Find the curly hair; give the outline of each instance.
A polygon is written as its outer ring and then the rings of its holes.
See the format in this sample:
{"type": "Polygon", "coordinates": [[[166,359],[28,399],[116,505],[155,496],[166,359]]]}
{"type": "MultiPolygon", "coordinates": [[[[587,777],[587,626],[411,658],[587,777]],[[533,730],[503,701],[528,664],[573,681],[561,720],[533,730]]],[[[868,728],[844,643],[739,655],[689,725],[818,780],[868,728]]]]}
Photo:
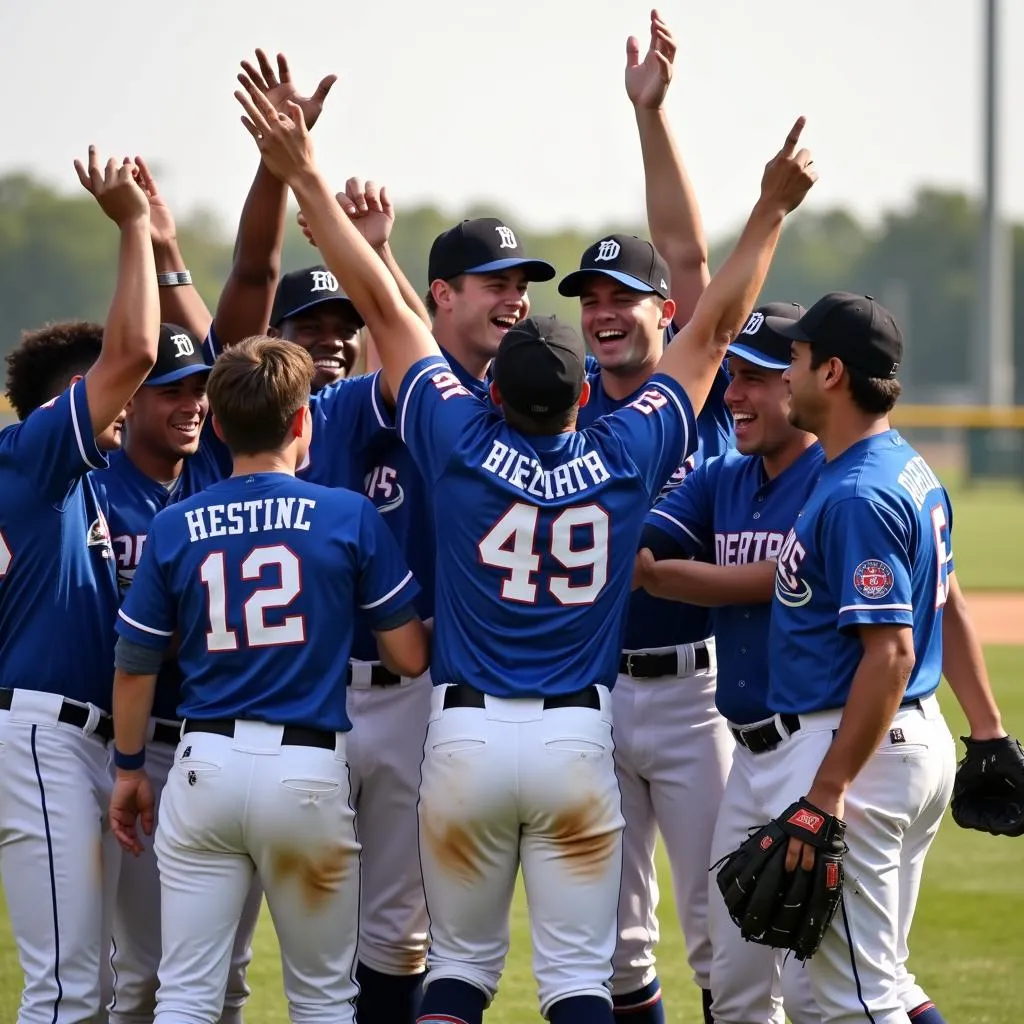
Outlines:
{"type": "Polygon", "coordinates": [[[64,321],[49,324],[37,329],[23,332],[19,344],[6,355],[7,373],[6,394],[20,420],[24,420],[30,413],[62,391],[73,375],[86,372],[99,356],[102,348],[103,325],[85,321],[64,321]]]}

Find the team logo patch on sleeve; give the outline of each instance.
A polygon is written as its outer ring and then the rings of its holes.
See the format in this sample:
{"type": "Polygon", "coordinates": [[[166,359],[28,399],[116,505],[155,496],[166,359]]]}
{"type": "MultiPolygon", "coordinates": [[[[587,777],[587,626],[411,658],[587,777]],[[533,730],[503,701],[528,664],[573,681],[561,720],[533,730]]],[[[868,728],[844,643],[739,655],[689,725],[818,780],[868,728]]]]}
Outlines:
{"type": "Polygon", "coordinates": [[[861,562],[855,569],[853,578],[855,590],[866,599],[880,599],[889,594],[894,584],[894,571],[884,562],[877,559],[868,559],[861,562]]]}

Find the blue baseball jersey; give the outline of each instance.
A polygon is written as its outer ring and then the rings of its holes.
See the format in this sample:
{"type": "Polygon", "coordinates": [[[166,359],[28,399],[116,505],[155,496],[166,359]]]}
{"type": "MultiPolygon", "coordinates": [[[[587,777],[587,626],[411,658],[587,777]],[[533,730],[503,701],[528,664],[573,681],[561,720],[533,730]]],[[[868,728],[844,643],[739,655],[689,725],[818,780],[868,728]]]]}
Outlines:
{"type": "MultiPolygon", "coordinates": [[[[667,535],[668,542],[660,552],[662,558],[692,558],[723,566],[777,559],[787,536],[816,482],[825,457],[820,445],[814,444],[774,479],[767,478],[761,457],[743,455],[734,449],[703,464],[651,510],[646,527],[667,535]]],[[[771,602],[716,607],[711,610],[711,626],[717,642],[716,704],[722,716],[740,726],[765,719],[773,714],[768,705],[768,654],[771,602]]]]}
{"type": "Polygon", "coordinates": [[[403,381],[396,408],[397,429],[423,471],[433,499],[437,547],[432,675],[434,683],[463,682],[499,697],[557,695],[598,682],[612,687],[616,678],[632,569],[645,512],[676,467],[696,445],[695,419],[685,392],[669,377],[657,374],[633,402],[582,431],[549,436],[523,436],[508,425],[500,411],[471,394],[439,354],[417,361],[403,381]]]}
{"type": "Polygon", "coordinates": [[[166,650],[176,629],[179,635],[178,659],[184,676],[178,716],[193,719],[238,718],[340,731],[349,730],[345,693],[355,610],[360,607],[381,627],[413,603],[418,587],[382,519],[366,498],[348,490],[319,487],[286,474],[262,473],[229,478],[193,497],[166,507],[153,521],[135,578],[117,618],[117,632],[135,643],[166,650]]]}
{"type": "Polygon", "coordinates": [[[110,711],[115,634],[113,629],[118,603],[115,561],[107,521],[90,481],[90,471],[107,467],[107,457],[95,446],[85,385],[81,380],[13,426],[0,431],[0,687],[27,689],[54,693],[110,711]]]}
{"type": "MultiPolygon", "coordinates": [[[[630,597],[624,641],[626,650],[642,650],[695,642],[707,638],[711,633],[711,617],[708,609],[657,598],[642,590],[636,590],[630,597]]],[[[732,419],[723,398],[730,379],[724,364],[717,374],[706,402],[697,418],[698,445],[696,451],[677,467],[663,493],[668,493],[680,484],[688,472],[705,461],[728,450],[732,440],[732,419]]],[[[580,411],[580,427],[585,426],[635,400],[636,394],[621,400],[611,399],[603,389],[599,365],[589,376],[591,387],[591,400],[580,411]]]]}
{"type": "Polygon", "coordinates": [[[860,441],[823,466],[817,484],[780,551],[771,619],[769,705],[773,712],[803,713],[844,707],[863,651],[857,628],[868,625],[904,625],[912,628],[916,661],[906,689],[906,700],[930,695],[940,683],[942,611],[953,564],[951,538],[952,511],[946,491],[923,458],[893,429],[860,441]]]}
{"type": "MultiPolygon", "coordinates": [[[[149,528],[156,514],[169,505],[192,496],[231,474],[232,459],[229,451],[212,430],[212,420],[208,417],[203,427],[200,446],[195,454],[184,459],[180,476],[168,487],[143,473],[123,450],[111,454],[108,470],[92,475],[93,485],[106,512],[116,559],[118,584],[122,600],[127,593],[139,564],[147,539],[149,528]]],[[[158,679],[152,715],[158,718],[174,719],[180,699],[181,670],[175,658],[168,658],[163,664],[158,679]]]]}

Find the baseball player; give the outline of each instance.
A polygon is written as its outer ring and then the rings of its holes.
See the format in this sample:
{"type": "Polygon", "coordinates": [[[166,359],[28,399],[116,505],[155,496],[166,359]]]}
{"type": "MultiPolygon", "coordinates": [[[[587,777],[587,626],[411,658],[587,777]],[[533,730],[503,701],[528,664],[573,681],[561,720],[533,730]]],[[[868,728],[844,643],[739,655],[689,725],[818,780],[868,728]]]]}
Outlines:
{"type": "Polygon", "coordinates": [[[496,989],[508,943],[507,914],[520,859],[531,907],[541,1012],[557,1024],[612,1019],[609,984],[621,858],[619,798],[613,763],[608,692],[615,682],[620,630],[600,628],[622,618],[631,563],[645,509],[695,442],[693,405],[702,406],[723,355],[723,341],[741,326],[750,293],[759,288],[786,212],[796,206],[813,182],[806,151],[794,157],[799,126],[766,172],[763,195],[733,256],[639,399],[587,431],[575,432],[577,406],[587,399],[584,344],[571,329],[550,318],[522,321],[504,334],[494,363],[491,395],[503,416],[459,383],[424,324],[406,307],[390,275],[341,212],[316,170],[299,108],[290,104],[281,116],[251,84],[238,98],[264,159],[291,185],[327,263],[366,318],[397,401],[397,428],[434,487],[437,546],[432,708],[425,746],[420,800],[421,856],[431,922],[431,946],[420,1021],[479,1021],[496,989]]]}
{"type": "MultiPolygon", "coordinates": [[[[766,721],[772,726],[768,703],[768,628],[776,557],[817,479],[824,456],[814,436],[788,422],[789,393],[781,374],[789,364],[789,341],[772,328],[778,320],[795,320],[805,311],[796,304],[774,303],[756,308],[728,352],[731,379],[725,396],[736,426],[736,449],[705,462],[651,510],[645,528],[636,578],[644,588],[657,596],[710,606],[719,656],[715,702],[737,742],[711,845],[711,863],[730,852],[763,822],[752,791],[761,753],[771,745],[762,741],[766,721]]],[[[743,940],[728,914],[712,874],[709,898],[709,924],[713,957],[711,965],[712,1019],[719,1024],[783,1024],[783,995],[787,1017],[795,1024],[816,1024],[821,1020],[800,963],[791,958],[783,975],[783,953],[743,940]]]]}
{"type": "Polygon", "coordinates": [[[282,951],[285,985],[292,1020],[353,1021],[356,987],[353,974],[359,899],[359,847],[349,793],[346,739],[345,687],[355,608],[370,614],[382,653],[395,671],[417,676],[427,665],[427,635],[411,604],[418,589],[382,519],[364,496],[294,479],[309,442],[312,419],[308,404],[314,365],[306,352],[281,340],[253,337],[221,355],[209,377],[209,395],[215,426],[234,456],[234,475],[191,498],[170,505],[153,520],[142,560],[119,616],[114,720],[116,780],[110,815],[118,839],[129,852],[142,853],[135,820],[140,812],[144,831],[152,830],[153,792],[144,770],[146,732],[160,664],[177,629],[180,640],[182,738],[163,794],[155,839],[163,902],[158,1024],[218,1020],[223,1005],[232,945],[254,876],[261,878],[282,951]]]}
{"type": "MultiPolygon", "coordinates": [[[[207,419],[206,387],[209,368],[200,339],[178,325],[161,324],[156,365],[127,406],[124,445],[110,457],[108,470],[92,475],[93,489],[106,512],[117,564],[118,582],[122,596],[127,592],[142,554],[153,517],[167,505],[193,495],[231,474],[231,457],[207,419]]],[[[154,1012],[160,956],[160,889],[155,857],[123,859],[114,914],[112,958],[114,998],[110,1008],[111,1024],[151,1020],[154,1012]]],[[[147,740],[147,767],[157,804],[171,767],[181,728],[177,712],[182,670],[172,657],[161,665],[147,740]]],[[[252,887],[236,938],[222,1024],[238,1023],[249,991],[245,983],[245,970],[252,956],[251,945],[263,894],[257,882],[252,887]]],[[[152,841],[146,836],[142,842],[147,851],[152,841]]]]}
{"type": "Polygon", "coordinates": [[[125,405],[154,364],[159,326],[156,274],[150,242],[148,204],[129,161],[100,164],[91,146],[87,166],[75,161],[79,178],[121,232],[117,284],[105,326],[63,322],[27,334],[8,358],[7,393],[21,421],[0,433],[0,743],[4,765],[0,778],[0,873],[24,979],[18,1024],[90,1020],[99,1015],[108,995],[101,992],[101,963],[109,949],[111,910],[120,857],[105,820],[110,788],[107,742],[112,737],[110,680],[113,655],[112,625],[118,602],[115,561],[106,519],[90,484],[89,472],[107,465],[106,453],[119,445],[125,405]]]}
{"type": "MultiPolygon", "coordinates": [[[[659,894],[655,865],[655,840],[660,829],[667,852],[691,970],[701,991],[706,1020],[710,1001],[711,944],[708,931],[707,876],[712,832],[734,745],[723,718],[715,711],[715,646],[708,609],[661,600],[637,590],[630,601],[618,679],[612,697],[616,731],[615,753],[625,821],[618,943],[614,960],[613,993],[617,1013],[637,1024],[661,1024],[665,1020],[654,953],[659,933],[656,911],[659,894]]],[[[582,332],[599,365],[589,377],[592,398],[579,414],[582,426],[635,400],[660,357],[666,343],[690,318],[708,280],[706,247],[699,209],[663,110],[676,46],[658,12],[652,12],[650,49],[642,63],[633,37],[627,44],[626,88],[636,114],[645,168],[648,216],[653,243],[623,234],[604,237],[585,250],[578,269],[560,282],[560,293],[580,297],[582,332]]],[[[675,486],[692,466],[727,449],[732,425],[723,397],[729,378],[723,367],[698,418],[699,448],[672,479],[675,486]]]]}
{"type": "MultiPolygon", "coordinates": [[[[907,1020],[907,1005],[917,1005],[916,1022],[941,1019],[919,988],[908,998],[914,978],[901,976],[924,860],[950,797],[955,769],[954,745],[935,698],[942,667],[942,621],[952,563],[949,498],[927,463],[889,426],[888,415],[901,392],[896,376],[903,357],[902,336],[890,313],[870,297],[834,292],[822,298],[795,322],[774,324],[776,331],[792,340],[792,362],[784,373],[791,395],[790,421],[819,438],[825,457],[818,483],[780,549],[770,627],[768,709],[775,716],[760,731],[761,752],[751,790],[763,820],[776,818],[795,801],[801,806],[787,825],[801,828],[808,839],[833,832],[832,819],[846,822],[845,886],[836,916],[806,968],[824,1022],[870,1019],[880,1024],[907,1020]]],[[[790,839],[785,869],[813,869],[816,847],[795,837],[790,839]]]]}

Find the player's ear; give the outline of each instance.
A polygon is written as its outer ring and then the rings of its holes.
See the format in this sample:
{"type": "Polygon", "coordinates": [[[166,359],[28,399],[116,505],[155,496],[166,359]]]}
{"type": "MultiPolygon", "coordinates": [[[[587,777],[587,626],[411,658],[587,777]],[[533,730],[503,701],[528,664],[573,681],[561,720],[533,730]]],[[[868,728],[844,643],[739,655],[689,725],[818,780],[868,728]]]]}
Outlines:
{"type": "Polygon", "coordinates": [[[290,427],[290,432],[293,437],[300,438],[304,437],[306,426],[306,419],[309,414],[309,409],[308,405],[303,405],[294,415],[290,427]]]}
{"type": "Polygon", "coordinates": [[[209,414],[213,429],[218,439],[227,445],[226,439],[216,416],[212,412],[209,414]]]}
{"type": "Polygon", "coordinates": [[[845,376],[845,367],[841,360],[834,357],[827,360],[823,365],[825,371],[822,378],[825,388],[831,389],[839,385],[845,376]]]}
{"type": "Polygon", "coordinates": [[[587,405],[591,396],[591,387],[589,381],[584,380],[581,390],[578,406],[581,408],[587,405]]]}
{"type": "Polygon", "coordinates": [[[446,309],[450,307],[453,290],[449,282],[442,279],[438,279],[430,282],[430,292],[438,309],[446,309]]]}
{"type": "Polygon", "coordinates": [[[667,328],[672,322],[675,313],[677,309],[676,303],[670,298],[664,301],[659,327],[663,329],[667,328]]]}
{"type": "Polygon", "coordinates": [[[502,400],[500,392],[496,383],[492,380],[489,386],[489,394],[492,402],[496,407],[500,407],[502,404],[502,400]]]}

